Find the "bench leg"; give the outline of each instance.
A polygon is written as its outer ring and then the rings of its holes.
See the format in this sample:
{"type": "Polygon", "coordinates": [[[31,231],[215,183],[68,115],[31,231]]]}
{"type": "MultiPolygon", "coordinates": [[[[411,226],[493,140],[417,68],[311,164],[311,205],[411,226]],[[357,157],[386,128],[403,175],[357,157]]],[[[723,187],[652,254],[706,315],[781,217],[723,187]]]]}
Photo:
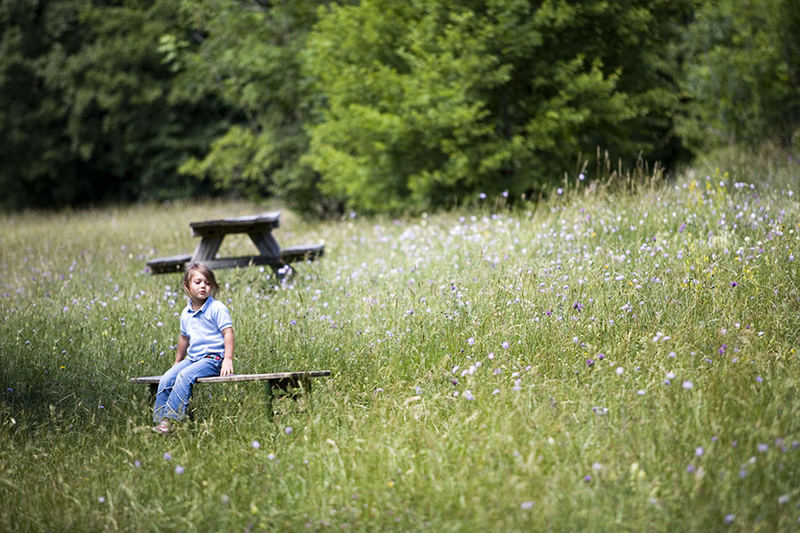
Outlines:
{"type": "Polygon", "coordinates": [[[267,409],[268,414],[270,418],[274,418],[274,409],[273,402],[276,389],[280,390],[289,395],[293,400],[298,401],[302,396],[306,397],[309,404],[311,400],[311,378],[305,377],[299,378],[288,378],[276,380],[270,380],[266,381],[265,386],[267,409]]]}
{"type": "Polygon", "coordinates": [[[274,418],[273,401],[273,385],[271,380],[267,380],[265,384],[265,394],[267,413],[270,419],[274,418]]]}

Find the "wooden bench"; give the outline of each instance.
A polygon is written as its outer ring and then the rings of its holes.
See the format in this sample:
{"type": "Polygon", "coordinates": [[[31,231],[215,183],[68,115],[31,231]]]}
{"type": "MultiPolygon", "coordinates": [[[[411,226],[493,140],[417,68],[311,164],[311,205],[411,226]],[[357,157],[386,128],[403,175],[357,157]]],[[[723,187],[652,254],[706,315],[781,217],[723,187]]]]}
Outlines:
{"type": "Polygon", "coordinates": [[[282,278],[282,268],[293,262],[316,260],[324,254],[324,244],[304,244],[281,248],[272,234],[272,230],[279,227],[280,212],[268,212],[260,214],[225,219],[209,220],[190,223],[193,236],[202,238],[194,253],[152,259],[147,262],[147,267],[152,274],[182,272],[189,261],[200,261],[212,268],[230,268],[263,265],[268,265],[282,278]],[[243,233],[248,234],[260,254],[247,256],[219,258],[217,254],[225,235],[243,233]]]}
{"type": "MultiPolygon", "coordinates": [[[[198,378],[196,384],[215,383],[228,383],[258,381],[265,382],[265,389],[268,413],[271,418],[273,414],[272,402],[273,398],[273,390],[278,389],[287,392],[295,392],[300,388],[310,395],[311,389],[311,379],[316,378],[330,376],[331,372],[327,370],[317,371],[289,372],[261,374],[234,374],[227,376],[217,376],[198,378]]],[[[155,399],[161,375],[130,378],[130,382],[138,384],[149,384],[151,404],[155,399]]],[[[187,408],[187,412],[191,417],[191,410],[187,408]]]]}

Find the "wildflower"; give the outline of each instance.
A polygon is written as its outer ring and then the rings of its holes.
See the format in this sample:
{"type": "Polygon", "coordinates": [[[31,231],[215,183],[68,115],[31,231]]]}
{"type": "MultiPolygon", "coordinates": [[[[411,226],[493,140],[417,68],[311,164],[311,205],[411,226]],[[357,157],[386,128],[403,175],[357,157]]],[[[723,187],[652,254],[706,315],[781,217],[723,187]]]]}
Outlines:
{"type": "Polygon", "coordinates": [[[525,510],[531,509],[533,507],[534,503],[533,501],[525,501],[520,504],[520,509],[525,510]]]}
{"type": "Polygon", "coordinates": [[[646,392],[645,390],[638,390],[636,395],[643,396],[647,393],[646,392]]]}
{"type": "Polygon", "coordinates": [[[293,431],[293,429],[291,426],[287,426],[284,430],[284,431],[286,435],[290,435],[293,431]]]}
{"type": "Polygon", "coordinates": [[[735,519],[735,514],[731,513],[727,514],[726,514],[724,518],[724,522],[727,524],[732,524],[735,519]]]}
{"type": "Polygon", "coordinates": [[[478,198],[482,200],[486,198],[486,194],[484,193],[480,193],[478,198]]]}
{"type": "Polygon", "coordinates": [[[759,452],[765,453],[768,451],[768,447],[770,447],[766,444],[760,443],[762,444],[758,444],[758,448],[757,446],[759,452]]]}
{"type": "Polygon", "coordinates": [[[475,398],[473,394],[472,394],[470,390],[465,390],[463,396],[466,400],[474,400],[475,398]]]}
{"type": "Polygon", "coordinates": [[[175,473],[179,475],[183,474],[184,473],[184,469],[182,466],[178,465],[175,468],[175,473]]]}
{"type": "Polygon", "coordinates": [[[790,498],[788,494],[784,494],[779,497],[778,502],[780,504],[784,504],[788,502],[790,498]]]}
{"type": "Polygon", "coordinates": [[[704,449],[702,446],[698,446],[695,451],[695,455],[698,457],[700,457],[704,455],[704,449]]]}
{"type": "Polygon", "coordinates": [[[693,473],[695,470],[695,466],[691,464],[689,465],[688,465],[686,470],[688,474],[689,473],[693,473]]]}
{"type": "Polygon", "coordinates": [[[164,460],[166,461],[170,461],[172,458],[171,454],[169,452],[165,452],[163,456],[164,460]]]}
{"type": "Polygon", "coordinates": [[[470,337],[469,339],[468,337],[467,344],[470,346],[474,345],[475,341],[473,337],[470,337]]]}
{"type": "Polygon", "coordinates": [[[730,287],[734,288],[737,287],[738,284],[734,281],[730,283],[730,287]]]}
{"type": "Polygon", "coordinates": [[[618,367],[617,367],[615,371],[617,375],[623,375],[624,371],[624,368],[620,366],[618,367]]]}
{"type": "Polygon", "coordinates": [[[586,364],[588,367],[592,367],[593,366],[595,362],[593,359],[590,358],[586,360],[586,364]]]}
{"type": "Polygon", "coordinates": [[[597,357],[598,360],[603,360],[605,358],[605,354],[601,353],[598,353],[596,357],[597,357]]]}
{"type": "Polygon", "coordinates": [[[682,382],[682,388],[686,390],[692,390],[693,388],[693,383],[690,381],[686,380],[682,382]]]}
{"type": "Polygon", "coordinates": [[[254,439],[251,443],[252,448],[257,450],[260,449],[261,446],[259,441],[255,440],[254,439]]]}
{"type": "Polygon", "coordinates": [[[591,475],[588,474],[584,476],[584,482],[588,483],[591,482],[592,478],[591,475]]]}
{"type": "Polygon", "coordinates": [[[137,468],[141,468],[141,461],[139,460],[135,460],[134,463],[134,467],[137,468]]]}
{"type": "Polygon", "coordinates": [[[763,382],[763,378],[760,376],[758,376],[755,378],[756,382],[761,383],[763,382]]]}
{"type": "Polygon", "coordinates": [[[274,453],[269,453],[267,456],[268,459],[272,461],[272,459],[273,461],[276,457],[274,453]]]}
{"type": "Polygon", "coordinates": [[[492,394],[495,395],[499,394],[500,393],[500,389],[496,389],[494,390],[493,390],[492,394]]]}
{"type": "Polygon", "coordinates": [[[501,346],[503,349],[507,349],[509,348],[509,344],[508,341],[503,341],[501,345],[501,346]]]}
{"type": "Polygon", "coordinates": [[[105,503],[105,497],[101,496],[97,498],[98,502],[101,503],[105,503]]]}

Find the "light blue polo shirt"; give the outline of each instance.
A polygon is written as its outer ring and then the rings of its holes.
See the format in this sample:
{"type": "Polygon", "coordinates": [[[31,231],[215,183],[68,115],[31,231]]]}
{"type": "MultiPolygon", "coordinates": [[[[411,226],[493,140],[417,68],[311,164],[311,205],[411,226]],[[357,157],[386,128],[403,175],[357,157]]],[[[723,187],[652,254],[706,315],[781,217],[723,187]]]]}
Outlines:
{"type": "Polygon", "coordinates": [[[180,326],[181,334],[189,338],[189,346],[186,357],[196,360],[208,355],[215,355],[224,356],[224,337],[221,331],[232,326],[230,312],[224,304],[210,296],[198,311],[193,311],[189,303],[181,313],[180,326]]]}

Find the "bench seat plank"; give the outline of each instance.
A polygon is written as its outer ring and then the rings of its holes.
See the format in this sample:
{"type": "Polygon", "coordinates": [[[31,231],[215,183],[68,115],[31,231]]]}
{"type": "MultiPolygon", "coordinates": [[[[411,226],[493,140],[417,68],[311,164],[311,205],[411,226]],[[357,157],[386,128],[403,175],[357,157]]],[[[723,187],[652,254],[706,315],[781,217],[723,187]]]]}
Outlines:
{"type": "Polygon", "coordinates": [[[180,255],[150,259],[146,264],[152,274],[157,274],[164,273],[181,272],[184,270],[185,266],[191,259],[191,255],[185,254],[180,255]]]}
{"type": "MultiPolygon", "coordinates": [[[[331,372],[327,370],[321,371],[295,372],[290,372],[259,374],[234,374],[227,376],[215,376],[198,378],[197,383],[203,383],[241,382],[252,381],[278,381],[288,379],[297,379],[312,378],[330,376],[331,372]]],[[[161,375],[130,378],[130,383],[148,384],[159,383],[161,375]]]]}
{"type": "Polygon", "coordinates": [[[281,260],[286,263],[314,260],[323,256],[324,252],[324,244],[321,243],[317,244],[310,244],[296,245],[284,248],[282,248],[280,252],[281,260]]]}

